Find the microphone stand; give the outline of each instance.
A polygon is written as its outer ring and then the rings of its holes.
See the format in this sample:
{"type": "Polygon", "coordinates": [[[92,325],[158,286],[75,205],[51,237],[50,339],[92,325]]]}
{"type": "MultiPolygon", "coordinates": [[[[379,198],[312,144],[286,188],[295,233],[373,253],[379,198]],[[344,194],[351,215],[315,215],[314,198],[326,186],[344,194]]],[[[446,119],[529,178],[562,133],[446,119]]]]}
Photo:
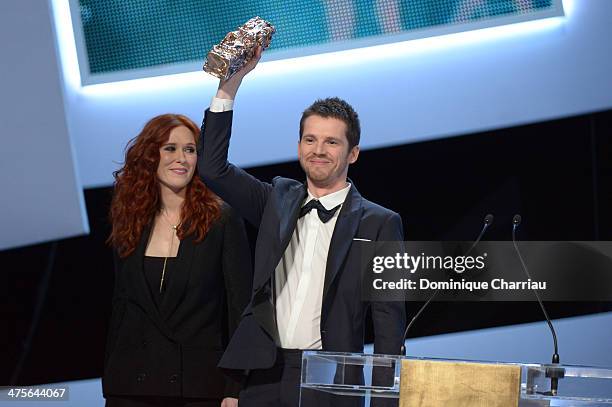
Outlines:
{"type": "MultiPolygon", "coordinates": [[[[419,310],[411,320],[405,330],[402,341],[402,344],[400,348],[400,354],[404,356],[406,355],[406,350],[405,345],[406,337],[409,331],[412,326],[422,313],[429,304],[437,295],[441,288],[437,288],[425,303],[421,307],[419,310]]],[[[477,238],[469,249],[466,253],[465,256],[469,255],[471,252],[481,240],[485,232],[492,223],[494,218],[493,214],[487,214],[484,219],[484,223],[482,228],[477,238]]]]}
{"type": "MultiPolygon", "coordinates": [[[[550,392],[543,392],[542,394],[547,395],[556,396],[558,392],[558,380],[564,377],[565,372],[564,368],[557,367],[560,362],[556,332],[537,290],[533,289],[536,298],[543,313],[552,335],[554,347],[554,352],[552,356],[552,366],[546,368],[545,376],[551,378],[551,388],[550,392]]],[[[513,217],[512,239],[514,247],[520,261],[523,271],[530,280],[531,276],[524,261],[518,246],[516,238],[516,232],[522,220],[521,215],[517,214],[513,217]]]]}

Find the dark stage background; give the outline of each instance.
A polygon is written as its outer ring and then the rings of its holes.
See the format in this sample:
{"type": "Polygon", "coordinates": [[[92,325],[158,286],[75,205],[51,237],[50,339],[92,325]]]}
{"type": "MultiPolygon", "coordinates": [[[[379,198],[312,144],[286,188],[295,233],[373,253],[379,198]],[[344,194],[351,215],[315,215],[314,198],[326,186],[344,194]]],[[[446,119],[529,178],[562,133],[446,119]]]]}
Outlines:
{"type": "MultiPolygon", "coordinates": [[[[479,232],[485,213],[494,213],[495,221],[486,236],[487,240],[511,240],[511,217],[518,212],[524,217],[519,234],[520,240],[612,240],[612,110],[568,118],[463,136],[365,151],[349,173],[362,195],[400,213],[403,217],[406,240],[473,240],[479,232]]],[[[91,235],[0,252],[3,336],[0,351],[0,385],[8,385],[15,370],[20,370],[15,384],[45,383],[102,376],[103,358],[113,281],[112,256],[104,242],[109,233],[107,217],[112,188],[97,188],[85,190],[91,235]],[[24,342],[36,316],[35,305],[45,292],[32,342],[24,342]],[[17,369],[25,347],[30,350],[17,369]]],[[[542,320],[537,303],[433,303],[413,328],[411,337],[542,320]]],[[[549,303],[549,314],[554,318],[612,310],[611,304],[593,303],[549,303]]],[[[280,175],[302,179],[303,175],[296,161],[248,169],[252,174],[264,180],[280,175]]],[[[408,303],[409,318],[420,304],[408,303]]],[[[249,233],[253,239],[256,231],[251,227],[249,233]]]]}

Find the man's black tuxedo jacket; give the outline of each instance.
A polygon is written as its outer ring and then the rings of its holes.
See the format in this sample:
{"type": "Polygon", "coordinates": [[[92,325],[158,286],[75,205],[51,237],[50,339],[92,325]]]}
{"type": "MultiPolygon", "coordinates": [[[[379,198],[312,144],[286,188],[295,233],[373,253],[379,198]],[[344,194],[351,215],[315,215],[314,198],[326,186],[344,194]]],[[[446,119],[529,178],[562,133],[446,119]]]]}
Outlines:
{"type": "Polygon", "coordinates": [[[242,220],[228,208],[224,207],[220,218],[212,226],[203,241],[196,243],[192,235],[181,240],[178,252],[163,299],[158,307],[152,297],[143,269],[143,259],[150,233],[150,227],[144,231],[135,252],[123,259],[116,258],[115,288],[112,313],[107,345],[103,391],[105,396],[139,395],[185,397],[221,398],[225,396],[237,396],[240,386],[228,381],[217,367],[220,358],[239,321],[250,296],[252,276],[250,251],[242,220]]]}
{"type": "MultiPolygon", "coordinates": [[[[236,209],[242,216],[259,229],[255,253],[253,289],[251,300],[219,366],[228,369],[258,369],[269,368],[274,364],[279,340],[274,308],[272,278],[276,267],[283,255],[295,228],[300,208],[307,195],[305,184],[278,176],[271,184],[261,182],[227,161],[228,148],[231,133],[232,111],[215,113],[206,110],[202,133],[202,142],[198,152],[198,168],[201,176],[209,187],[236,209]]],[[[367,308],[371,305],[375,334],[375,353],[399,354],[405,323],[404,302],[369,303],[362,301],[360,266],[362,262],[358,243],[354,238],[376,241],[403,241],[401,218],[398,214],[363,199],[353,184],[341,209],[331,240],[326,267],[320,326],[323,351],[362,352],[364,342],[364,325],[367,308]]]]}

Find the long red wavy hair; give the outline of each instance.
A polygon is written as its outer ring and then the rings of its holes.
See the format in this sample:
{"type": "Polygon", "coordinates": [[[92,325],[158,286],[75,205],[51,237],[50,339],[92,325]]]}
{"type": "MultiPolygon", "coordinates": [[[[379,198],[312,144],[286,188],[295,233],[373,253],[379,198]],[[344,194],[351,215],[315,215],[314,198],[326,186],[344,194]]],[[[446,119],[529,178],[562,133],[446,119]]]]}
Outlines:
{"type": "MultiPolygon", "coordinates": [[[[157,173],[160,157],[160,148],[169,138],[170,133],[175,127],[184,126],[193,132],[195,143],[199,143],[200,132],[197,125],[185,116],[177,114],[165,114],[154,117],[146,124],[140,133],[127,144],[124,166],[113,173],[115,180],[114,191],[110,212],[112,231],[107,241],[117,250],[120,257],[129,256],[136,248],[145,227],[152,222],[161,208],[160,188],[157,173]]],[[[221,201],[212,191],[207,188],[197,174],[197,170],[186,188],[186,193],[181,212],[180,226],[177,233],[179,240],[194,233],[197,242],[203,240],[214,221],[221,215],[221,201]]]]}

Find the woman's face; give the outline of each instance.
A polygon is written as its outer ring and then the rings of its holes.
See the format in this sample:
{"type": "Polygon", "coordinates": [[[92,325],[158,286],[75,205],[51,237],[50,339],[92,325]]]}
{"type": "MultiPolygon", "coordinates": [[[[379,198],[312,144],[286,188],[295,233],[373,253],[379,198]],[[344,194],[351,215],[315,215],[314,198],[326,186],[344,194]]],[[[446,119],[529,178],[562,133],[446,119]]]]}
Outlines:
{"type": "Polygon", "coordinates": [[[160,157],[157,174],[160,183],[176,193],[181,193],[191,180],[194,174],[197,160],[195,137],[187,127],[181,126],[173,129],[169,134],[169,138],[160,148],[160,157]]]}

